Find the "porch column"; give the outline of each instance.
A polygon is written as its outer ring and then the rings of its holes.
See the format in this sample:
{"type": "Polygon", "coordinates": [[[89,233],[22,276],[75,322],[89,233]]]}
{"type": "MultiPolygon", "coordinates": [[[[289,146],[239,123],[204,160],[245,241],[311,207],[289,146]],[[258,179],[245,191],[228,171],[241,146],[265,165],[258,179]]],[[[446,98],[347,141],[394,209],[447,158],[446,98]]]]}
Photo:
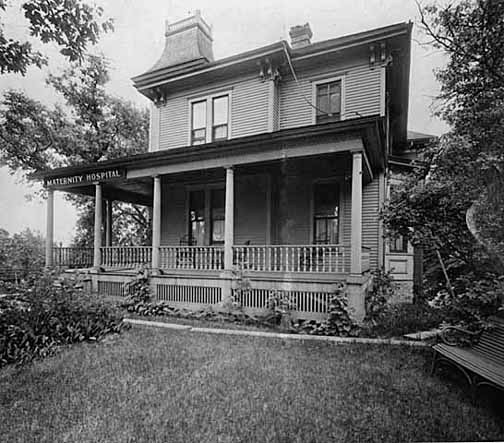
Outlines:
{"type": "Polygon", "coordinates": [[[94,248],[93,269],[98,270],[101,264],[101,260],[100,249],[102,245],[102,235],[101,231],[102,227],[102,188],[100,183],[96,181],[95,186],[95,207],[94,230],[94,248]]]}
{"type": "Polygon", "coordinates": [[[54,191],[51,189],[47,189],[47,202],[46,231],[45,259],[45,264],[46,268],[51,268],[53,265],[53,252],[54,230],[54,191]]]}
{"type": "Polygon", "coordinates": [[[106,221],[105,242],[105,246],[109,247],[112,246],[112,222],[113,224],[112,215],[112,200],[107,200],[106,203],[106,221]]]}
{"type": "Polygon", "coordinates": [[[161,233],[161,180],[159,176],[154,176],[153,197],[153,203],[152,226],[152,271],[155,275],[159,270],[159,253],[161,233]]]}
{"type": "Polygon", "coordinates": [[[225,201],[225,218],[224,253],[224,270],[232,270],[233,262],[233,253],[232,248],[234,240],[234,171],[232,166],[226,168],[226,178],[225,201]]]}
{"type": "Polygon", "coordinates": [[[353,152],[352,173],[352,192],[351,215],[351,254],[350,273],[354,275],[360,275],[362,272],[362,152],[353,152]]]}

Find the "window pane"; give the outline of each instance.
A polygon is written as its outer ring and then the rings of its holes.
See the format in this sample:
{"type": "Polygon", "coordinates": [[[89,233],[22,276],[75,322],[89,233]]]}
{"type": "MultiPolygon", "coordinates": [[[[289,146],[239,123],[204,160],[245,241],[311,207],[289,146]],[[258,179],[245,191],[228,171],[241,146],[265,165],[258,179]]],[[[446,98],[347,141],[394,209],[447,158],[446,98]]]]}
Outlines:
{"type": "Polygon", "coordinates": [[[329,111],[329,102],[328,97],[329,96],[325,95],[320,97],[319,98],[317,105],[317,113],[320,114],[324,115],[328,113],[329,111]]]}
{"type": "Polygon", "coordinates": [[[192,129],[206,128],[206,101],[199,101],[201,102],[196,102],[192,104],[192,129]]]}
{"type": "Polygon", "coordinates": [[[408,250],[408,245],[407,240],[404,236],[400,235],[399,235],[393,239],[390,244],[390,252],[401,252],[406,253],[408,250]]]}
{"type": "Polygon", "coordinates": [[[212,243],[223,243],[224,241],[224,220],[214,220],[212,224],[212,243]]]}
{"type": "Polygon", "coordinates": [[[318,244],[326,244],[327,242],[327,226],[326,219],[322,218],[323,219],[315,219],[315,243],[318,244]]]}
{"type": "Polygon", "coordinates": [[[315,185],[315,194],[314,198],[315,204],[315,215],[335,216],[336,217],[338,216],[339,208],[339,187],[337,183],[319,183],[315,185]]]}
{"type": "Polygon", "coordinates": [[[197,129],[192,131],[192,145],[202,144],[206,142],[206,129],[197,129]]]}
{"type": "Polygon", "coordinates": [[[213,99],[213,126],[221,125],[228,123],[228,95],[219,97],[213,99]]]}
{"type": "Polygon", "coordinates": [[[213,140],[224,140],[228,138],[227,125],[221,125],[213,128],[213,140]]]}
{"type": "Polygon", "coordinates": [[[329,100],[330,102],[330,108],[329,112],[334,114],[338,114],[340,113],[341,105],[341,91],[338,83],[337,88],[331,88],[331,92],[329,100]]]}
{"type": "Polygon", "coordinates": [[[318,85],[316,93],[317,122],[331,121],[335,121],[339,120],[341,111],[341,81],[334,82],[318,85]]]}

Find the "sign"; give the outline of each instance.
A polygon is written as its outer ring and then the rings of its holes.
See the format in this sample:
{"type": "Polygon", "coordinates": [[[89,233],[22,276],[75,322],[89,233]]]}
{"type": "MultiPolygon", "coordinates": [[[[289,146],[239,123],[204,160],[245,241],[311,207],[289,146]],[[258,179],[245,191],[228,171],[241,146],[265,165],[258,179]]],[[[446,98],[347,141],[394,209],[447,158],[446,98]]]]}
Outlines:
{"type": "Polygon", "coordinates": [[[106,170],[73,175],[53,178],[44,178],[44,185],[48,187],[54,187],[63,186],[67,187],[72,186],[78,186],[91,184],[97,182],[110,181],[116,179],[124,178],[126,175],[125,170],[117,169],[113,169],[109,170],[106,170]]]}

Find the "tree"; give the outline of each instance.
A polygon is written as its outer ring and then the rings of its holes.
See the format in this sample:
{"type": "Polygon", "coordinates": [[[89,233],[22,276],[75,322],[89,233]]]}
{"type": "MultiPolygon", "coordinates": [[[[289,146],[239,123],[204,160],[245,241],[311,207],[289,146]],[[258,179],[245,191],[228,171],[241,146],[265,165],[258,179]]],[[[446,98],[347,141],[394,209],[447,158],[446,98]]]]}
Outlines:
{"type": "MultiPolygon", "coordinates": [[[[12,172],[22,171],[25,175],[55,167],[94,162],[145,152],[148,144],[148,111],[138,109],[130,103],[106,93],[106,85],[109,79],[108,64],[104,58],[99,56],[87,56],[82,64],[75,63],[58,75],[50,75],[47,82],[65,99],[66,107],[57,106],[49,108],[18,91],[6,91],[0,104],[0,163],[8,166],[12,172]]],[[[77,240],[80,245],[92,244],[92,219],[90,215],[94,209],[89,198],[69,194],[68,199],[78,208],[80,220],[77,240]]],[[[115,222],[116,236],[120,237],[119,229],[148,219],[145,210],[128,205],[115,204],[116,217],[123,217],[115,222]]],[[[149,229],[141,225],[136,229],[130,227],[130,241],[138,244],[149,229]]]]}
{"type": "MultiPolygon", "coordinates": [[[[439,105],[437,114],[450,125],[450,131],[422,153],[415,165],[415,169],[406,180],[402,189],[392,195],[383,212],[384,223],[391,235],[400,234],[407,235],[416,246],[423,246],[427,254],[428,297],[441,293],[445,279],[439,261],[441,257],[449,279],[451,296],[456,295],[458,300],[467,296],[473,302],[484,299],[483,293],[499,294],[503,284],[496,278],[504,272],[504,169],[504,2],[488,0],[465,0],[448,6],[430,5],[419,8],[421,25],[429,41],[425,43],[446,52],[448,59],[447,65],[435,73],[442,91],[437,99],[439,105]]],[[[494,307],[495,297],[490,302],[494,307]]]]}
{"type": "Polygon", "coordinates": [[[18,276],[23,277],[31,271],[43,269],[45,256],[45,239],[38,233],[33,233],[30,229],[26,229],[22,232],[11,235],[4,229],[0,229],[0,268],[6,271],[14,271],[19,272],[18,276]]]}
{"type": "MultiPolygon", "coordinates": [[[[72,62],[83,60],[88,44],[95,44],[102,32],[107,32],[113,29],[112,19],[102,20],[103,11],[101,7],[92,6],[81,0],[28,0],[21,2],[21,7],[28,22],[30,36],[34,37],[45,43],[54,42],[61,48],[60,53],[72,62]]],[[[30,65],[41,67],[47,63],[47,59],[40,51],[34,51],[30,42],[24,42],[10,38],[5,35],[2,22],[0,26],[0,73],[21,73],[23,76],[30,65]]],[[[0,0],[0,11],[6,12],[8,4],[7,0],[0,0]]]]}

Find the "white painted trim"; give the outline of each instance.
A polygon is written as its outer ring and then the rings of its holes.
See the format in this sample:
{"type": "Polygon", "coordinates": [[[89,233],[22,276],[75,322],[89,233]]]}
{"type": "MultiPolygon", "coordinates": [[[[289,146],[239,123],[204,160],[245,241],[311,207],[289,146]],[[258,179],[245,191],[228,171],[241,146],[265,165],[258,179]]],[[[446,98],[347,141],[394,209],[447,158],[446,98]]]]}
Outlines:
{"type": "MultiPolygon", "coordinates": [[[[346,106],[346,98],[345,75],[341,75],[334,77],[327,77],[322,79],[311,81],[312,93],[312,104],[316,107],[316,92],[317,86],[323,84],[337,81],[341,81],[341,101],[340,118],[342,121],[345,120],[346,106]]],[[[316,124],[316,108],[312,106],[312,124],[316,124]]]]}
{"type": "Polygon", "coordinates": [[[186,74],[174,77],[170,79],[160,80],[154,83],[149,83],[144,86],[138,88],[139,92],[140,91],[151,89],[157,86],[163,85],[175,82],[185,78],[194,77],[205,73],[214,71],[239,63],[261,58],[277,52],[281,51],[281,49],[275,49],[267,51],[235,61],[222,63],[218,65],[213,67],[200,70],[186,74]]]}
{"type": "Polygon", "coordinates": [[[286,148],[280,148],[274,151],[264,152],[259,154],[253,153],[242,153],[235,149],[235,155],[230,156],[225,159],[216,158],[201,160],[193,160],[181,163],[156,166],[136,169],[130,168],[127,172],[127,179],[133,179],[158,174],[163,175],[167,174],[199,170],[204,170],[223,167],[223,165],[228,164],[238,165],[271,161],[274,160],[303,157],[313,155],[327,154],[348,151],[358,148],[363,149],[362,139],[358,138],[346,138],[327,143],[314,144],[310,146],[303,145],[286,148]]]}
{"type": "Polygon", "coordinates": [[[212,138],[213,102],[214,98],[226,96],[228,97],[228,134],[227,139],[233,138],[231,137],[232,130],[232,96],[233,88],[222,88],[211,93],[200,94],[187,99],[188,107],[188,146],[192,146],[192,109],[193,103],[206,101],[206,143],[212,143],[212,138]]]}
{"type": "Polygon", "coordinates": [[[396,36],[407,34],[408,31],[398,31],[400,32],[391,33],[381,37],[375,36],[368,39],[357,42],[339,46],[329,49],[319,51],[302,56],[295,57],[292,61],[295,62],[299,60],[303,60],[305,59],[314,57],[325,54],[329,54],[333,52],[339,52],[345,49],[352,48],[352,47],[365,45],[370,43],[374,43],[378,40],[389,39],[396,36]]]}
{"type": "Polygon", "coordinates": [[[267,131],[269,132],[273,132],[274,130],[274,120],[275,98],[275,94],[276,84],[275,82],[270,80],[269,82],[268,89],[268,127],[267,131]]]}
{"type": "Polygon", "coordinates": [[[387,67],[383,66],[380,69],[380,116],[385,116],[386,96],[386,68],[387,67]]]}

